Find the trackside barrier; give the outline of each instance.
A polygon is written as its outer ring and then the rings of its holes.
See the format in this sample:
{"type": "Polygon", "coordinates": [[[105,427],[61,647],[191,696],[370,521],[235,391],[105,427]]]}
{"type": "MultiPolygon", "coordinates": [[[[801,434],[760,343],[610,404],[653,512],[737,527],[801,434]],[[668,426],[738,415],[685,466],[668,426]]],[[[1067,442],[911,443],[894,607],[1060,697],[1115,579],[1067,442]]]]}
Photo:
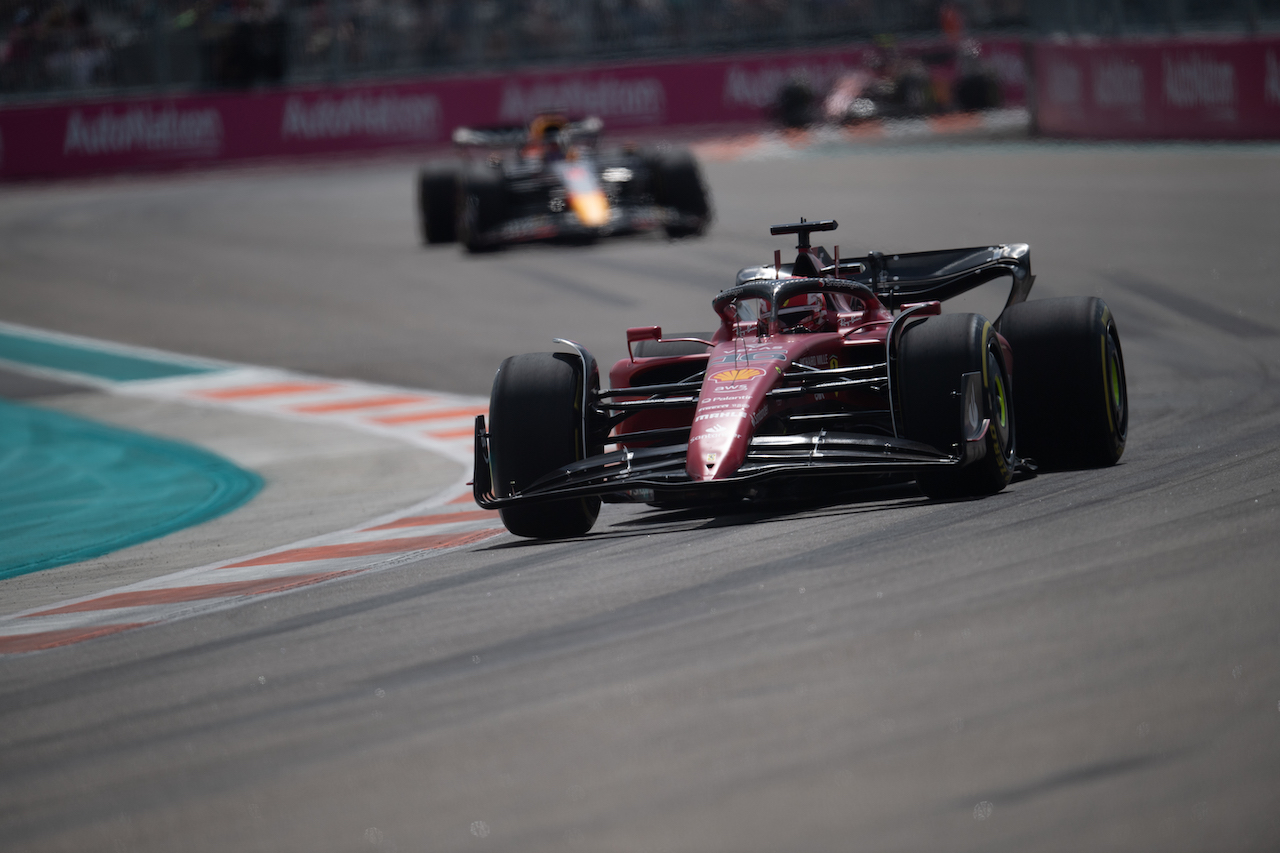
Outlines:
{"type": "MultiPolygon", "coordinates": [[[[603,116],[610,131],[637,132],[703,125],[751,125],[760,123],[785,80],[802,75],[819,91],[842,72],[863,66],[873,48],[858,46],[841,49],[522,72],[504,76],[450,77],[336,87],[304,87],[248,93],[102,99],[73,103],[0,106],[0,180],[71,177],[197,167],[270,158],[292,159],[404,149],[425,150],[445,145],[455,126],[519,123],[542,107],[603,116]]],[[[1280,36],[1279,37],[1040,42],[1029,48],[1019,39],[982,40],[983,58],[1000,79],[1005,105],[1033,104],[1038,132],[1048,136],[1126,139],[1280,139],[1280,36]]],[[[951,46],[937,42],[901,45],[902,52],[936,62],[951,46]]]]}
{"type": "Polygon", "coordinates": [[[1223,140],[1280,138],[1280,36],[1252,38],[1184,39],[1040,43],[1033,53],[1037,131],[1046,136],[1118,139],[1206,139],[1223,140]]]}
{"type": "MultiPolygon", "coordinates": [[[[638,131],[696,125],[759,124],[785,81],[803,75],[819,90],[841,73],[861,67],[873,49],[867,45],[839,49],[521,72],[504,76],[454,77],[336,87],[307,87],[246,93],[112,99],[0,108],[0,180],[71,177],[134,171],[186,168],[266,158],[302,158],[444,145],[455,126],[521,123],[543,107],[601,116],[611,131],[638,131]]],[[[1024,44],[1015,38],[982,41],[983,57],[1000,79],[1006,105],[1026,103],[1024,44]]],[[[954,48],[944,42],[901,44],[902,54],[919,57],[954,71],[954,48]]]]}

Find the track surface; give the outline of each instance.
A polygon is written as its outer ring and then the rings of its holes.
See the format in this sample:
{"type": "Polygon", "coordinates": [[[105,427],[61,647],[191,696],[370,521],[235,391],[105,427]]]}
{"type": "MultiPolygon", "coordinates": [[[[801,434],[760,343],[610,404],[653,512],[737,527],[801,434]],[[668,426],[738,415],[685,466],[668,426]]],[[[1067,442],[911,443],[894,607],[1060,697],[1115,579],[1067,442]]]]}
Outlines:
{"type": "Polygon", "coordinates": [[[1116,469],[1042,475],[982,501],[930,505],[908,490],[785,514],[696,515],[609,506],[591,537],[546,545],[505,538],[446,558],[66,649],[0,660],[0,846],[7,850],[1083,850],[1273,850],[1280,846],[1280,304],[1273,272],[1280,266],[1280,150],[1274,147],[1140,147],[1010,145],[867,152],[707,167],[720,219],[710,239],[671,245],[646,239],[574,249],[528,249],[475,258],[415,247],[410,163],[7,190],[0,202],[0,317],[17,322],[235,360],[468,393],[484,393],[500,358],[572,335],[610,363],[629,324],[696,329],[735,269],[787,246],[765,229],[800,216],[839,218],[842,254],[1021,241],[1033,244],[1038,296],[1099,293],[1113,306],[1125,347],[1132,408],[1130,447],[1116,469]]]}

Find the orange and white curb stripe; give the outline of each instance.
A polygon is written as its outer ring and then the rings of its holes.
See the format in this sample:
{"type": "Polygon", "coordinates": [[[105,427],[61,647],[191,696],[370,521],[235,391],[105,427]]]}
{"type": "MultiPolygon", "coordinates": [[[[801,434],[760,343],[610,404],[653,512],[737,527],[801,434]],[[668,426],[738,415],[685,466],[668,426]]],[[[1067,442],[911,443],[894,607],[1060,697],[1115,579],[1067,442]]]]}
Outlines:
{"type": "MultiPolygon", "coordinates": [[[[55,604],[0,617],[0,654],[40,651],[232,606],[324,582],[391,567],[482,542],[503,533],[497,513],[478,509],[461,481],[440,496],[349,529],[212,564],[189,569],[55,604]]],[[[220,408],[313,423],[328,423],[398,439],[458,461],[470,479],[475,415],[487,413],[487,401],[481,398],[320,378],[271,369],[232,366],[213,373],[115,385],[107,389],[120,394],[220,408]]]]}
{"type": "Polygon", "coordinates": [[[219,372],[131,383],[112,390],[118,393],[314,423],[325,423],[385,436],[431,450],[462,463],[467,469],[471,468],[475,415],[487,414],[487,400],[483,398],[373,384],[358,381],[321,378],[265,368],[239,367],[219,372]]]}

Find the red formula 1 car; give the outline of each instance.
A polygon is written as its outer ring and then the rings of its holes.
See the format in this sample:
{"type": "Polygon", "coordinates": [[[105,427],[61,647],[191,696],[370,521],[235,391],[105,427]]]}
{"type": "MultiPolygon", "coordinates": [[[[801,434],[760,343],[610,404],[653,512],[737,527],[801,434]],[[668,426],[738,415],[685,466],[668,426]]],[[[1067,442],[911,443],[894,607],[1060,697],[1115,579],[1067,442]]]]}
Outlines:
{"type": "Polygon", "coordinates": [[[835,229],[835,220],[773,226],[772,234],[799,234],[796,261],[742,269],[735,284],[711,300],[720,325],[711,336],[664,339],[658,326],[628,329],[629,356],[610,370],[611,389],[600,389],[596,360],[577,343],[556,339],[572,352],[520,355],[504,360],[493,382],[489,424],[476,420],[474,496],[480,506],[499,509],[507,530],[523,537],[552,538],[585,534],[595,523],[603,497],[671,505],[791,495],[797,481],[812,480],[808,490],[913,478],[926,496],[941,499],[976,497],[1003,490],[1016,470],[1112,465],[1125,447],[1128,413],[1123,357],[1116,325],[1104,301],[1088,297],[1025,301],[1033,282],[1028,245],[1018,244],[841,259],[810,245],[810,233],[835,229]],[[1013,282],[1005,307],[994,323],[977,314],[941,314],[941,302],[1001,276],[1013,282]]]}

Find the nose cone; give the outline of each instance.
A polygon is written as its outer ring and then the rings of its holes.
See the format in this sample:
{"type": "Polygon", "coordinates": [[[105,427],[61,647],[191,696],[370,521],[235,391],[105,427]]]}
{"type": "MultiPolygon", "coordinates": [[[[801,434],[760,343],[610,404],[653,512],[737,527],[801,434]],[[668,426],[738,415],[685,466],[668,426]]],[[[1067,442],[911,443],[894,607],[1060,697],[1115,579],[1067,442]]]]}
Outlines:
{"type": "Polygon", "coordinates": [[[695,422],[685,468],[694,482],[714,480],[735,473],[745,459],[745,443],[750,440],[750,416],[746,412],[729,410],[701,416],[715,418],[711,421],[695,422]]]}
{"type": "Polygon", "coordinates": [[[579,194],[572,194],[569,199],[570,206],[582,225],[595,228],[604,226],[609,220],[609,205],[605,194],[598,189],[590,192],[579,194]]]}

